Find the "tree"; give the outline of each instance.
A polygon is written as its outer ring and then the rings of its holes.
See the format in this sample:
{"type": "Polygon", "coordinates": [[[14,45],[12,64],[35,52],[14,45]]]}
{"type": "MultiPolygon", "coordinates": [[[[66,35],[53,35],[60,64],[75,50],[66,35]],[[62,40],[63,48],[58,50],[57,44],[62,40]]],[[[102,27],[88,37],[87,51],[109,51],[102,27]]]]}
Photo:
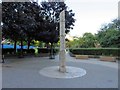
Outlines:
{"type": "Polygon", "coordinates": [[[21,51],[23,48],[23,41],[27,41],[28,43],[28,48],[29,50],[30,43],[35,37],[36,30],[38,22],[37,21],[39,17],[40,19],[40,13],[41,9],[39,5],[37,3],[25,2],[3,2],[2,4],[3,6],[3,10],[2,8],[3,12],[2,14],[3,18],[3,36],[6,36],[4,37],[9,38],[15,41],[15,50],[16,48],[16,43],[17,41],[21,41],[21,51]]]}
{"type": "Polygon", "coordinates": [[[3,11],[2,15],[3,19],[3,36],[5,36],[5,38],[9,38],[14,41],[15,41],[15,48],[16,50],[16,45],[17,41],[20,41],[21,43],[21,52],[23,48],[23,41],[28,41],[28,48],[29,50],[30,42],[35,39],[36,40],[43,41],[47,43],[51,43],[51,52],[53,49],[53,44],[58,42],[59,40],[59,15],[61,11],[65,9],[66,11],[66,26],[65,24],[66,29],[66,33],[68,33],[70,29],[72,29],[74,25],[75,19],[72,17],[74,17],[74,13],[72,13],[72,10],[67,11],[67,7],[64,3],[60,2],[42,2],[40,7],[37,3],[25,2],[3,2],[2,5],[3,5],[2,9],[3,11]]]}
{"type": "Polygon", "coordinates": [[[23,23],[25,26],[26,27],[24,31],[26,34],[26,40],[28,43],[28,50],[31,42],[31,41],[35,39],[35,35],[37,26],[40,22],[40,20],[38,23],[38,19],[39,20],[43,17],[39,14],[41,13],[41,8],[38,4],[34,2],[35,3],[32,3],[28,2],[24,4],[25,9],[24,7],[23,11],[25,14],[26,15],[24,19],[24,23],[23,23]]]}
{"type": "Polygon", "coordinates": [[[13,39],[11,40],[15,41],[14,49],[16,49],[16,43],[20,38],[24,37],[23,31],[22,30],[19,24],[20,24],[20,14],[17,14],[21,12],[18,12],[17,8],[19,7],[17,6],[21,6],[17,4],[19,3],[15,3],[11,2],[12,3],[7,2],[3,2],[2,5],[2,18],[3,28],[2,33],[3,31],[3,37],[13,39]]]}
{"type": "Polygon", "coordinates": [[[69,43],[70,48],[92,48],[97,46],[94,46],[98,43],[96,37],[96,35],[94,35],[91,33],[86,32],[85,34],[84,32],[84,35],[82,37],[74,38],[74,40],[69,42],[68,45],[69,43]]]}
{"type": "MultiPolygon", "coordinates": [[[[75,19],[72,17],[74,17],[74,13],[72,13],[72,10],[69,10],[68,12],[66,4],[63,2],[42,2],[41,5],[43,12],[42,10],[42,15],[43,15],[45,20],[44,23],[44,29],[42,33],[41,31],[38,35],[38,37],[41,37],[41,33],[42,34],[44,39],[42,39],[43,41],[47,43],[51,43],[51,51],[52,52],[54,51],[53,50],[53,46],[55,42],[56,44],[59,40],[59,20],[60,20],[59,16],[62,10],[65,10],[65,15],[66,19],[65,23],[66,21],[65,25],[66,31],[64,32],[68,33],[70,29],[73,29],[72,25],[73,27],[74,25],[75,19]]],[[[51,55],[49,56],[52,56],[52,54],[53,53],[51,53],[51,55]]]]}
{"type": "Polygon", "coordinates": [[[102,47],[120,47],[120,21],[116,19],[114,20],[110,23],[101,28],[102,29],[98,32],[97,37],[102,47]]]}
{"type": "Polygon", "coordinates": [[[91,33],[84,33],[83,38],[83,43],[82,47],[89,48],[95,47],[96,39],[96,37],[91,33]]]}

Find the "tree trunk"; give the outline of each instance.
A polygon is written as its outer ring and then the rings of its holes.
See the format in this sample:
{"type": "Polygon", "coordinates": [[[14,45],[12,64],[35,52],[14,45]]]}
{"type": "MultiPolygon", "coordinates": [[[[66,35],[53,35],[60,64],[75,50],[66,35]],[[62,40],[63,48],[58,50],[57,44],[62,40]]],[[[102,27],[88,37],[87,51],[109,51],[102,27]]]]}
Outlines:
{"type": "Polygon", "coordinates": [[[15,41],[14,44],[14,54],[16,54],[16,45],[17,41],[15,41]]]}
{"type": "Polygon", "coordinates": [[[31,40],[28,39],[28,46],[27,48],[29,51],[31,40]]]}
{"type": "Polygon", "coordinates": [[[20,58],[23,58],[23,40],[21,40],[21,47],[20,54],[20,58]]]}
{"type": "Polygon", "coordinates": [[[49,43],[46,43],[46,46],[48,50],[49,48],[49,43]]]}
{"type": "Polygon", "coordinates": [[[23,41],[21,39],[21,51],[23,51],[23,41]]]}
{"type": "Polygon", "coordinates": [[[53,43],[51,43],[50,54],[50,59],[55,59],[53,49],[53,43]]]}
{"type": "Polygon", "coordinates": [[[3,43],[2,46],[2,63],[5,63],[4,58],[4,54],[3,51],[4,53],[3,48],[3,43]]]}
{"type": "MultiPolygon", "coordinates": [[[[3,52],[3,43],[2,45],[2,52],[3,52]]],[[[3,53],[2,53],[2,54],[3,54],[3,53]]]]}

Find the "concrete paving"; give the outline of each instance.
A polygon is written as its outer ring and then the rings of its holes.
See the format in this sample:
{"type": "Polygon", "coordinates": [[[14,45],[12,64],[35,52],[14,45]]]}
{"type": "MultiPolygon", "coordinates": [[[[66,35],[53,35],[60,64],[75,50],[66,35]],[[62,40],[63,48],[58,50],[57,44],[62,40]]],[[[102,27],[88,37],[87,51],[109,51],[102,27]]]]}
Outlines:
{"type": "Polygon", "coordinates": [[[39,74],[39,71],[46,67],[57,66],[59,65],[59,59],[57,55],[55,58],[56,59],[49,59],[49,57],[28,57],[21,59],[15,58],[17,59],[6,59],[6,63],[2,65],[2,87],[5,88],[118,88],[118,63],[116,62],[111,62],[99,61],[98,59],[80,60],[74,58],[69,56],[70,55],[66,54],[66,64],[69,66],[81,68],[85,69],[87,74],[82,77],[65,79],[57,78],[53,78],[47,77],[43,75],[39,74]]]}
{"type": "Polygon", "coordinates": [[[62,73],[64,72],[60,72],[59,67],[60,66],[52,66],[50,67],[46,67],[39,71],[40,74],[47,77],[56,78],[61,78],[65,79],[74,78],[81,77],[85,75],[86,75],[86,70],[85,70],[81,68],[69,66],[64,67],[66,68],[66,72],[62,73]]]}

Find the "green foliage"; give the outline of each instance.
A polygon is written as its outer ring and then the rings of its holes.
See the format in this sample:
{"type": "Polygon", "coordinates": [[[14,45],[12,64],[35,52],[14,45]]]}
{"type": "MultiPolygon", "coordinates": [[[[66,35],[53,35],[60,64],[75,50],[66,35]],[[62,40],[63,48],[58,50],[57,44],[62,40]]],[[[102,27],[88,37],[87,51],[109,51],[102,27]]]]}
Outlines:
{"type": "Polygon", "coordinates": [[[36,48],[38,47],[34,48],[36,56],[38,53],[38,48],[36,48]]]}
{"type": "Polygon", "coordinates": [[[90,33],[85,33],[83,36],[83,47],[88,48],[96,47],[95,46],[96,39],[94,35],[90,33]]]}
{"type": "MultiPolygon", "coordinates": [[[[32,2],[3,2],[2,5],[2,21],[3,25],[2,26],[3,28],[2,35],[5,39],[6,38],[10,39],[14,41],[17,42],[20,41],[21,45],[21,54],[23,50],[23,45],[26,44],[24,41],[26,41],[28,46],[28,50],[30,45],[30,44],[32,40],[42,41],[46,43],[51,43],[51,51],[53,47],[53,44],[58,42],[59,40],[59,30],[60,32],[59,25],[59,20],[60,20],[59,16],[61,12],[61,11],[65,10],[65,28],[66,28],[65,32],[67,33],[71,30],[69,29],[73,29],[74,23],[75,22],[74,15],[75,15],[72,10],[68,10],[68,8],[64,2],[42,2],[41,5],[38,5],[38,3],[32,2]]],[[[43,46],[43,43],[36,43],[35,46],[43,46]]],[[[15,46],[16,46],[16,44],[15,42],[15,46]]],[[[13,48],[16,49],[15,47],[13,48]]]]}
{"type": "MultiPolygon", "coordinates": [[[[35,40],[42,41],[46,43],[57,43],[59,40],[59,20],[60,20],[59,16],[62,10],[65,10],[65,26],[66,30],[65,32],[67,33],[71,30],[69,29],[73,29],[74,23],[75,22],[74,15],[75,15],[72,10],[68,10],[68,8],[64,2],[42,2],[41,5],[36,4],[38,3],[32,2],[3,2],[2,5],[2,24],[3,22],[2,28],[3,26],[2,35],[4,37],[10,39],[14,41],[20,41],[22,47],[23,40],[24,41],[26,41],[28,45],[28,50],[31,42],[31,41],[35,39],[35,40]]],[[[24,43],[25,45],[25,42],[24,43]]]]}
{"type": "Polygon", "coordinates": [[[120,27],[119,29],[120,25],[119,20],[115,19],[113,22],[108,24],[109,25],[104,25],[101,29],[96,36],[97,36],[98,41],[99,41],[101,46],[104,47],[109,47],[113,48],[111,47],[115,48],[120,47],[120,27]]]}
{"type": "Polygon", "coordinates": [[[15,41],[24,40],[28,38],[32,37],[33,34],[34,36],[34,32],[33,32],[36,26],[35,19],[35,15],[37,14],[35,10],[38,10],[36,6],[38,6],[34,3],[27,2],[3,2],[2,5],[2,13],[3,11],[2,15],[3,29],[3,35],[5,38],[9,38],[15,41]],[[34,8],[34,12],[33,10],[34,8]]]}
{"type": "MultiPolygon", "coordinates": [[[[36,51],[37,54],[42,53],[49,53],[50,51],[50,47],[49,49],[45,48],[38,48],[36,51]]],[[[1,52],[5,55],[9,54],[13,55],[14,53],[14,49],[3,49],[3,52],[1,52]]],[[[28,54],[29,53],[34,54],[35,53],[35,49],[28,49],[30,50],[26,49],[23,49],[23,53],[26,54],[24,53],[28,54]]],[[[59,49],[55,48],[53,51],[55,54],[59,52],[59,49]]],[[[17,53],[20,54],[21,50],[19,49],[17,49],[17,53]]]]}
{"type": "Polygon", "coordinates": [[[40,24],[42,25],[38,25],[37,31],[39,32],[35,35],[37,36],[36,39],[37,40],[42,41],[48,43],[57,43],[59,40],[59,30],[60,32],[59,25],[59,20],[60,20],[59,16],[61,12],[61,11],[65,10],[66,23],[65,24],[66,32],[67,34],[70,30],[71,29],[73,28],[75,20],[74,17],[74,13],[72,13],[72,10],[68,10],[68,9],[65,3],[63,2],[47,2],[45,1],[41,3],[42,13],[42,15],[44,19],[42,23],[40,24]]]}
{"type": "Polygon", "coordinates": [[[95,43],[98,42],[96,40],[96,36],[90,33],[86,33],[82,36],[84,37],[81,37],[77,38],[72,41],[68,42],[68,46],[71,48],[90,48],[95,47],[95,43]]]}
{"type": "Polygon", "coordinates": [[[101,27],[101,28],[100,32],[99,30],[97,34],[93,35],[90,33],[85,33],[83,36],[73,40],[74,41],[71,41],[67,43],[70,48],[92,48],[94,47],[99,48],[97,47],[101,48],[99,47],[109,48],[107,47],[112,48],[119,48],[120,46],[120,21],[116,19],[114,20],[110,23],[101,27]]]}
{"type": "Polygon", "coordinates": [[[75,48],[77,49],[73,48],[75,49],[69,49],[70,52],[74,54],[81,55],[99,55],[112,56],[120,56],[120,52],[119,54],[120,50],[119,48],[75,48]]]}

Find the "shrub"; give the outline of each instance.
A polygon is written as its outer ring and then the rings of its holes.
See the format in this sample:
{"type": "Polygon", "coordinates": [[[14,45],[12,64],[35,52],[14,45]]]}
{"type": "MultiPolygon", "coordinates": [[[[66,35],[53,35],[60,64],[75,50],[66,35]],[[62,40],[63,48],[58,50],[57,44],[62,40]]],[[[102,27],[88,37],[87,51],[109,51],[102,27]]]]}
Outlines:
{"type": "Polygon", "coordinates": [[[118,48],[75,48],[73,49],[69,49],[70,52],[74,54],[83,55],[99,55],[112,56],[120,56],[120,53],[117,52],[120,52],[120,49],[118,48]]]}
{"type": "Polygon", "coordinates": [[[2,49],[2,54],[13,54],[14,53],[14,49],[5,48],[7,49],[2,49]]]}
{"type": "MultiPolygon", "coordinates": [[[[2,49],[2,54],[6,54],[4,55],[9,54],[14,54],[14,49],[2,49]]],[[[50,49],[44,48],[38,48],[38,53],[50,53],[50,49]]],[[[23,53],[25,53],[34,54],[35,52],[35,50],[33,49],[28,49],[30,50],[26,49],[23,49],[23,53]]],[[[59,49],[54,49],[53,51],[55,54],[58,53],[59,49]]],[[[20,54],[21,50],[22,49],[17,49],[17,54],[20,54]]]]}

